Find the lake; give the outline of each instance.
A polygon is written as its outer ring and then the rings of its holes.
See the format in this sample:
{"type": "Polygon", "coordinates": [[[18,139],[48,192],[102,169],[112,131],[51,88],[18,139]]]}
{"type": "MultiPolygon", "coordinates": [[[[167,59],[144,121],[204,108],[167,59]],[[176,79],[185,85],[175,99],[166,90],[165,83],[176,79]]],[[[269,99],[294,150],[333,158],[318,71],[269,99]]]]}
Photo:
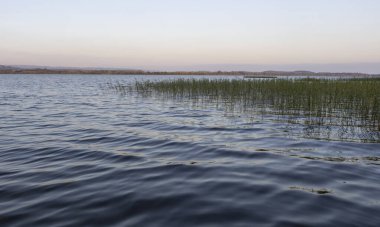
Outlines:
{"type": "Polygon", "coordinates": [[[133,84],[140,81],[164,81],[179,78],[242,79],[242,77],[206,76],[127,76],[105,75],[0,75],[0,226],[9,226],[298,226],[380,226],[380,143],[377,139],[365,139],[360,135],[346,134],[342,137],[321,132],[302,123],[285,120],[267,112],[258,114],[250,109],[231,108],[212,99],[161,96],[112,89],[114,84],[133,84]]]}

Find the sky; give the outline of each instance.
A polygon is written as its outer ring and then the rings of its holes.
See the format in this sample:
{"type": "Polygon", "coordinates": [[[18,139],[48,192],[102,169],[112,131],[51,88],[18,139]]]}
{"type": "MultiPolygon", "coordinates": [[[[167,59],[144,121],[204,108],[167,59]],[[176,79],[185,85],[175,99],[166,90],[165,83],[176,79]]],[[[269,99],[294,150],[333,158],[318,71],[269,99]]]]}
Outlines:
{"type": "Polygon", "coordinates": [[[91,67],[123,67],[137,69],[160,70],[270,70],[357,71],[375,73],[380,73],[380,1],[374,0],[158,0],[0,0],[0,65],[29,65],[91,67]]]}

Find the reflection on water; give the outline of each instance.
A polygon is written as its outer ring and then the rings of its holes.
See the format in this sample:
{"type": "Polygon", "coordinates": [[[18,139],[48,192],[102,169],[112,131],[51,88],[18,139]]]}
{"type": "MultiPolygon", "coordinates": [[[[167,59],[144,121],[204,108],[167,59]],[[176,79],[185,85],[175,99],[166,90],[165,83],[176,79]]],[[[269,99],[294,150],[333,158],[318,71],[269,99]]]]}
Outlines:
{"type": "MultiPolygon", "coordinates": [[[[202,89],[195,93],[162,92],[151,90],[140,92],[128,89],[138,81],[142,86],[145,81],[167,82],[179,77],[96,75],[0,75],[0,226],[246,226],[380,226],[380,180],[380,144],[374,139],[362,139],[358,137],[364,127],[355,123],[355,137],[345,131],[346,139],[320,134],[328,132],[322,127],[331,127],[331,134],[338,132],[334,125],[309,123],[304,122],[314,119],[301,114],[278,114],[283,108],[276,108],[276,103],[281,101],[277,93],[272,94],[273,98],[253,105],[246,99],[229,99],[228,85],[225,89],[210,88],[207,96],[202,89]],[[121,85],[110,89],[108,85],[121,85]]],[[[312,109],[318,106],[318,102],[308,107],[295,101],[286,104],[292,106],[304,106],[312,109]]],[[[368,104],[374,101],[370,98],[358,106],[373,109],[368,104]]],[[[197,77],[197,80],[208,79],[227,79],[224,77],[197,77]]],[[[327,111],[335,118],[340,118],[339,112],[327,111]]],[[[241,86],[234,90],[237,95],[241,86]]]]}
{"type": "Polygon", "coordinates": [[[330,193],[331,193],[333,192],[327,189],[318,189],[308,188],[293,186],[288,188],[291,188],[289,189],[296,190],[300,190],[312,193],[314,193],[322,195],[330,193]]]}
{"type": "Polygon", "coordinates": [[[265,118],[280,122],[289,123],[288,128],[295,134],[308,138],[348,141],[375,142],[380,142],[380,88],[380,79],[376,78],[356,79],[307,79],[264,79],[259,80],[201,79],[180,79],[157,81],[137,81],[133,84],[113,83],[108,84],[107,87],[116,91],[123,95],[135,93],[144,97],[156,97],[161,98],[161,102],[169,99],[181,103],[189,103],[191,107],[212,108],[223,108],[229,115],[234,114],[240,117],[243,113],[245,118],[265,118]]]}

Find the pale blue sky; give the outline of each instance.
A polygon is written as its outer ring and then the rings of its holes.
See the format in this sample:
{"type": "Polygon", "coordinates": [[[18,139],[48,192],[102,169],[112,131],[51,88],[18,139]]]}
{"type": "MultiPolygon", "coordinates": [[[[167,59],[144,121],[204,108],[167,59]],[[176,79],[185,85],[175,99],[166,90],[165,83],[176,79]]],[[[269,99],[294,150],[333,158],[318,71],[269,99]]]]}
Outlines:
{"type": "Polygon", "coordinates": [[[344,65],[380,62],[380,1],[376,0],[0,0],[0,64],[22,64],[35,65],[123,67],[153,69],[176,69],[219,68],[217,66],[236,65],[275,65],[280,66],[299,65],[319,65],[332,64],[337,66],[336,70],[344,71],[344,65]]]}

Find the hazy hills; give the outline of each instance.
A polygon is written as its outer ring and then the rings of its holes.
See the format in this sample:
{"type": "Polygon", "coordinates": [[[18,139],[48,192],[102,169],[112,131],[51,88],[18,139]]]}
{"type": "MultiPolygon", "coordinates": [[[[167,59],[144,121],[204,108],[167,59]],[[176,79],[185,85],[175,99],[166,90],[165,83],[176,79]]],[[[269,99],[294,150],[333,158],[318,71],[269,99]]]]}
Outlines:
{"type": "Polygon", "coordinates": [[[56,67],[34,66],[22,66],[24,65],[16,66],[0,65],[0,74],[92,74],[123,75],[229,75],[256,76],[258,77],[263,76],[268,76],[272,77],[279,76],[380,76],[380,74],[352,73],[321,72],[314,72],[301,70],[299,71],[277,71],[271,70],[258,72],[246,71],[177,71],[151,71],[131,69],[113,68],[89,67],[85,68],[73,67],[56,67]]]}

